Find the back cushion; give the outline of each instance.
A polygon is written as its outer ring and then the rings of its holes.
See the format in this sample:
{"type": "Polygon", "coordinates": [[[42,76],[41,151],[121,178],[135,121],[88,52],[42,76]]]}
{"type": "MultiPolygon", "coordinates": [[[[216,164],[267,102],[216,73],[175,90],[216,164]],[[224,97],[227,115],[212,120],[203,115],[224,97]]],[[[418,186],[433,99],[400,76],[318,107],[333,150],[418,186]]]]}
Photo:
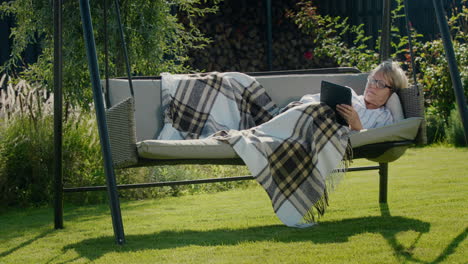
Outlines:
{"type": "Polygon", "coordinates": [[[362,73],[360,74],[302,74],[267,76],[257,76],[256,80],[261,83],[276,104],[280,107],[282,107],[292,101],[299,100],[304,94],[311,94],[320,93],[321,81],[323,80],[351,87],[359,95],[364,92],[368,74],[366,73],[362,73]]]}
{"type": "MultiPolygon", "coordinates": [[[[162,127],[161,97],[160,90],[160,80],[154,79],[146,79],[144,80],[133,80],[133,84],[135,99],[135,117],[137,142],[147,139],[155,139],[162,127]]],[[[116,79],[111,79],[109,83],[110,88],[109,91],[109,96],[111,105],[114,105],[131,96],[129,87],[128,80],[116,79]]],[[[105,80],[103,84],[105,87],[105,80]]]]}
{"type": "MultiPolygon", "coordinates": [[[[264,76],[256,76],[257,81],[261,83],[276,104],[281,108],[292,101],[299,100],[303,95],[319,93],[321,81],[324,80],[351,87],[359,94],[363,93],[367,79],[367,73],[359,74],[300,74],[286,75],[264,76]]],[[[135,117],[137,136],[137,141],[156,138],[163,125],[163,114],[161,110],[161,91],[160,86],[162,82],[158,79],[135,79],[133,82],[135,97],[135,117]]],[[[110,79],[110,85],[109,94],[111,105],[115,105],[126,98],[130,96],[128,81],[121,79],[110,79]]],[[[102,85],[106,86],[104,80],[102,85]]]]}

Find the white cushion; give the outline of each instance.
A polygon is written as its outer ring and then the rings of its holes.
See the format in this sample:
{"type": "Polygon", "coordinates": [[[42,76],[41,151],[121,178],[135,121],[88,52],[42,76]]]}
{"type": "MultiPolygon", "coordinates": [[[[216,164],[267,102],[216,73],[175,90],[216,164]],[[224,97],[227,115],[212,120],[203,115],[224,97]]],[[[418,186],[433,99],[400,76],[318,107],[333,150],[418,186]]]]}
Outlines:
{"type": "Polygon", "coordinates": [[[258,82],[263,86],[268,94],[278,107],[283,107],[293,101],[298,101],[303,96],[307,94],[313,94],[320,93],[321,83],[323,80],[351,87],[358,95],[363,93],[366,84],[368,73],[360,73],[358,74],[300,74],[282,75],[260,76],[255,77],[258,82]]]}
{"type": "MultiPolygon", "coordinates": [[[[238,158],[238,156],[229,144],[213,139],[209,138],[198,140],[145,140],[137,143],[138,154],[141,158],[152,159],[221,159],[238,158]]],[[[416,136],[422,118],[409,118],[388,126],[378,128],[363,130],[350,135],[351,144],[353,148],[369,144],[385,142],[408,140],[413,140],[416,136]]]]}
{"type": "Polygon", "coordinates": [[[397,141],[414,140],[417,134],[422,118],[416,117],[411,118],[407,118],[393,124],[382,127],[369,129],[365,129],[355,133],[352,133],[350,137],[351,144],[353,148],[359,147],[364,145],[377,143],[397,141]]]}
{"type": "Polygon", "coordinates": [[[230,145],[211,138],[206,139],[192,140],[145,140],[141,142],[137,142],[138,155],[143,158],[150,159],[223,159],[238,158],[238,156],[230,145]]]}
{"type": "Polygon", "coordinates": [[[391,113],[395,123],[404,119],[404,115],[401,103],[399,98],[397,94],[395,93],[393,93],[387,101],[385,106],[391,113]]]}

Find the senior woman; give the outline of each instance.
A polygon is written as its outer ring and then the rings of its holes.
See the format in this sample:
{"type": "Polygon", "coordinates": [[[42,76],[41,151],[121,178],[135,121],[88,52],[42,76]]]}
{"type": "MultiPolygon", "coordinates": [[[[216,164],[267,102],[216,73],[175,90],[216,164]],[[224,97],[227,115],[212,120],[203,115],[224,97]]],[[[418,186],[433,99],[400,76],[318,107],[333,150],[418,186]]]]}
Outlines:
{"type": "MultiPolygon", "coordinates": [[[[363,95],[357,95],[352,89],[352,106],[344,104],[336,106],[337,111],[348,123],[351,130],[360,131],[358,130],[380,127],[391,124],[395,121],[389,109],[385,105],[387,101],[394,92],[399,89],[408,87],[408,81],[406,75],[397,62],[387,60],[378,65],[369,75],[365,90],[363,95]]],[[[319,94],[314,95],[305,95],[300,101],[305,103],[319,100],[319,94]]]]}

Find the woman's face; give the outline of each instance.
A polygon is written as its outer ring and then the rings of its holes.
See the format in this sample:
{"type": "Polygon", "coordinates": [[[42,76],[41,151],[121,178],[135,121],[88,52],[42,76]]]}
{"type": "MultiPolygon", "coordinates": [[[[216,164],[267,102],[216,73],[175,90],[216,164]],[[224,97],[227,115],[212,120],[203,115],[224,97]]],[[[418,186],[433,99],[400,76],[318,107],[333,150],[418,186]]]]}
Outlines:
{"type": "Polygon", "coordinates": [[[375,74],[368,77],[368,81],[364,93],[364,99],[366,103],[366,107],[369,109],[376,109],[384,105],[391,94],[391,87],[390,83],[386,80],[381,72],[376,72],[375,74]]]}

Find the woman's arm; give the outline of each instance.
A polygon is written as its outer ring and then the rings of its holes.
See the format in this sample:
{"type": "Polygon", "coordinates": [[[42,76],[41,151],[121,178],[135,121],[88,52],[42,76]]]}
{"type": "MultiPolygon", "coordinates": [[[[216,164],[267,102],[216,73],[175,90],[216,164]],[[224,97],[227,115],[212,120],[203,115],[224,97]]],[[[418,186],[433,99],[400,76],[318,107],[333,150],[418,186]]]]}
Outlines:
{"type": "Polygon", "coordinates": [[[363,129],[359,116],[355,109],[352,106],[344,104],[340,104],[336,106],[336,109],[341,116],[347,121],[351,130],[355,130],[359,131],[363,129]]]}

